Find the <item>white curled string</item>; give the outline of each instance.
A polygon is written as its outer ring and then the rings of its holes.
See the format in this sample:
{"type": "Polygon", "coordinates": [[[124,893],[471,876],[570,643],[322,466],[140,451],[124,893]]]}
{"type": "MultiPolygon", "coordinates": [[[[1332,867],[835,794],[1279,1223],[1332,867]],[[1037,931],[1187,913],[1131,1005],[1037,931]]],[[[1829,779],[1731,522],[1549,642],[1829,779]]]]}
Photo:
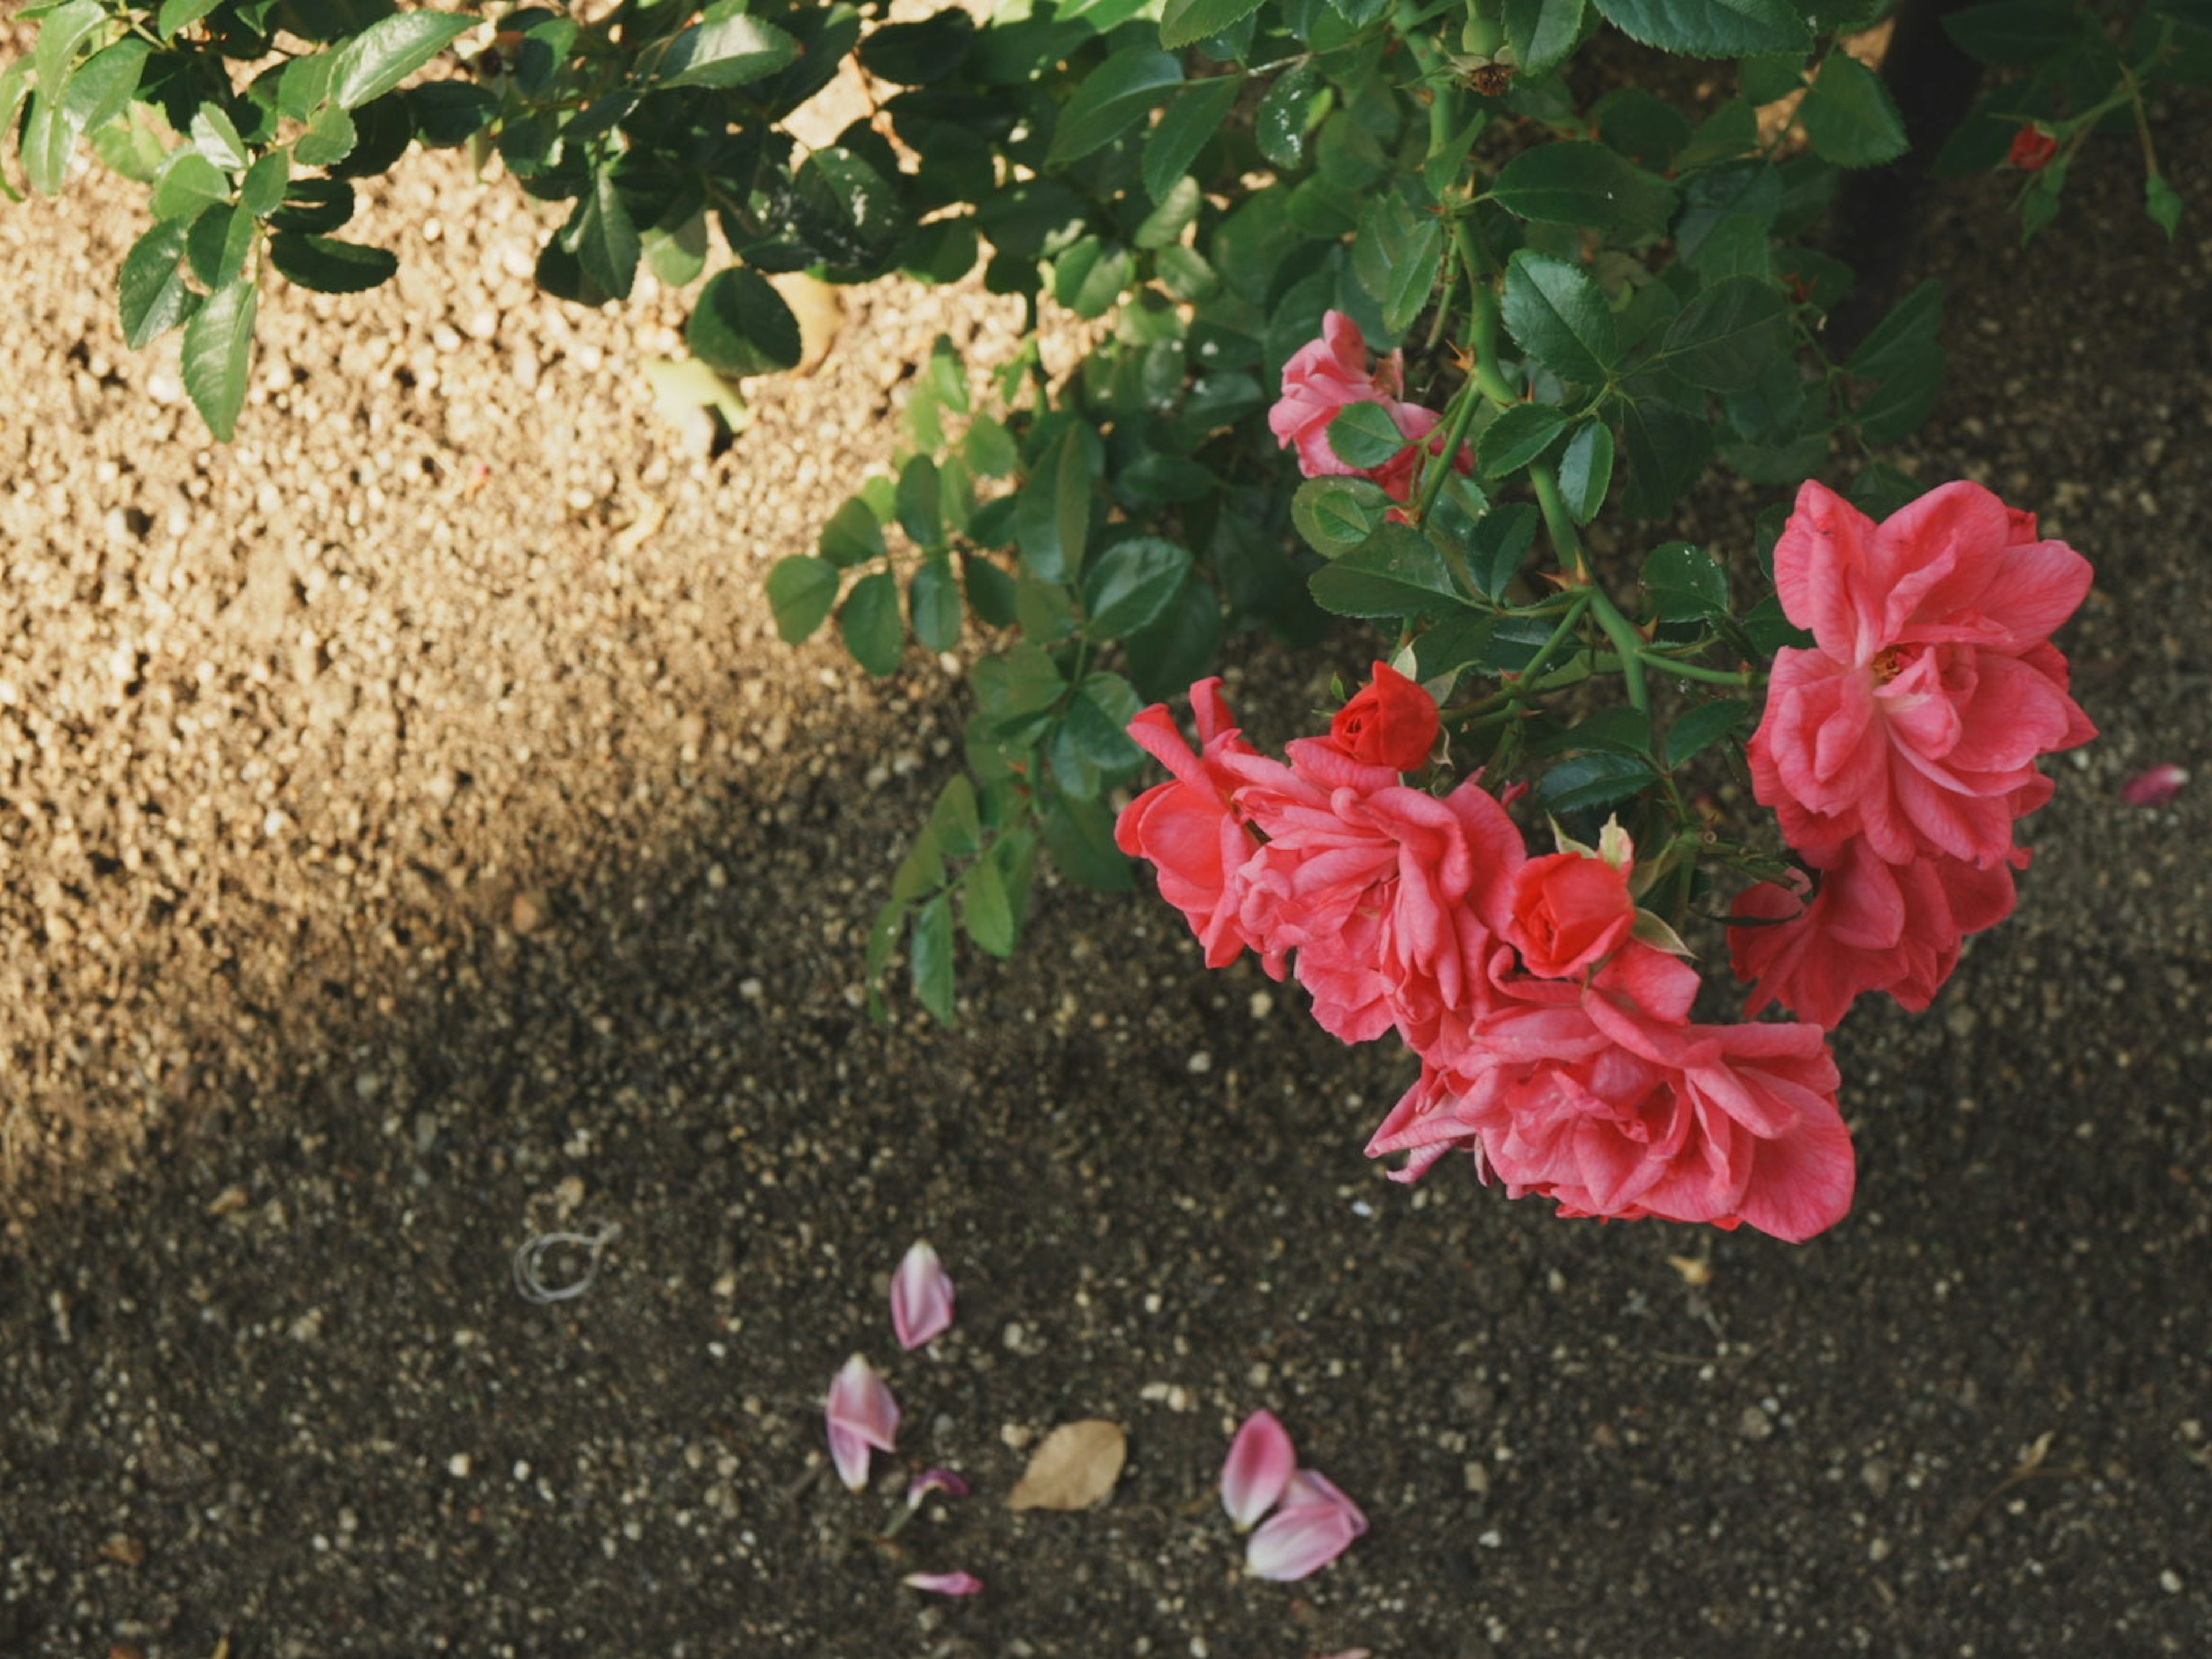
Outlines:
{"type": "Polygon", "coordinates": [[[516,1290],[528,1302],[543,1304],[580,1297],[593,1284],[599,1273],[602,1250],[620,1233],[620,1224],[610,1222],[598,1224],[589,1232],[552,1231],[533,1237],[519,1248],[514,1258],[513,1269],[516,1290]],[[563,1245],[578,1246],[588,1253],[582,1274],[567,1285],[548,1286],[540,1276],[541,1266],[548,1251],[563,1245]]]}

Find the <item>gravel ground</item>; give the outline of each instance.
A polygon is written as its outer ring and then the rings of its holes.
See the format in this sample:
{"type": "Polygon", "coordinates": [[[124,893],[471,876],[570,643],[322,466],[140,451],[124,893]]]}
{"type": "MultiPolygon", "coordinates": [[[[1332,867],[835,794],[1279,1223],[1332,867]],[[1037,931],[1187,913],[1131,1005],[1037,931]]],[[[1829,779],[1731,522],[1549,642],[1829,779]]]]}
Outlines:
{"type": "MultiPolygon", "coordinates": [[[[640,365],[673,349],[680,306],[648,290],[618,315],[581,314],[531,296],[532,204],[441,158],[416,159],[363,230],[402,252],[397,285],[343,301],[272,289],[253,398],[234,447],[214,448],[180,397],[174,345],[127,354],[105,290],[136,226],[131,194],[87,179],[64,201],[0,210],[0,283],[19,318],[16,373],[0,386],[0,1654],[184,1659],[349,1655],[1270,1656],[2200,1655],[2212,1649],[2212,1127],[2200,987],[2212,954],[2206,745],[2208,265],[2201,210],[2166,250],[2115,144],[2056,229],[2021,252],[1995,179],[1953,187],[1923,258],[1953,285],[1954,391],[1912,458],[1922,478],[1982,477],[2091,555],[2100,581],[2066,642],[2103,741],[2063,761],[2017,921],[1976,948],[1929,1017],[1862,1010],[1839,1039],[1863,1182],[1851,1218],[1808,1247],[1664,1226],[1562,1224],[1446,1166],[1409,1193],[1358,1155],[1407,1063],[1334,1045],[1255,970],[1211,974],[1158,902],[1044,892],[1036,945],[1014,964],[969,966],[959,1032],[861,1013],[860,944],[899,848],[955,759],[963,696],[933,662],[884,685],[773,638],[760,580],[881,456],[905,371],[939,331],[987,356],[1018,318],[975,291],[866,296],[813,375],[757,388],[758,419],[719,456],[656,412],[640,365]],[[1375,1523],[1344,1559],[1297,1586],[1248,1581],[1212,1485],[1235,1421],[1267,1405],[1375,1523]],[[907,1417],[878,1491],[848,1495],[828,1474],[818,1410],[830,1374],[857,1348],[887,1370],[907,1417]],[[1094,1415],[1128,1429],[1131,1462],[1101,1510],[1012,1514],[1002,1503],[1038,1435],[1094,1415]],[[951,1334],[899,1356],[882,1309],[887,1272],[915,1237],[933,1240],[962,1288],[951,1334]],[[535,1234],[618,1226],[583,1295],[544,1305],[517,1294],[511,1260],[535,1234]],[[2124,807],[2118,784],[2166,759],[2206,775],[2167,809],[2124,807]],[[911,1474],[937,1464],[976,1483],[886,1537],[911,1474]],[[991,1588],[951,1602],[901,1588],[903,1572],[961,1567],[991,1588]]],[[[1262,649],[1242,665],[1260,732],[1285,738],[1318,690],[1262,649]]],[[[2206,124],[2175,118],[2161,144],[2185,197],[2212,202],[2206,124]]],[[[1717,537],[1742,510],[1724,491],[1704,508],[1717,537]]]]}

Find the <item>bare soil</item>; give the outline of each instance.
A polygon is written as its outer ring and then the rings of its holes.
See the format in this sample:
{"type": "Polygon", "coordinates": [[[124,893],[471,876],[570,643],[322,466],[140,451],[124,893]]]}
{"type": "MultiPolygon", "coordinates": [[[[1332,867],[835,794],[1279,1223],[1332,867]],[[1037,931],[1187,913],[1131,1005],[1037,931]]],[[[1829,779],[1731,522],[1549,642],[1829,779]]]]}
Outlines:
{"type": "MultiPolygon", "coordinates": [[[[1359,1156],[1407,1063],[1337,1046],[1255,970],[1210,974],[1164,906],[1047,890],[1034,945],[1013,964],[966,963],[961,1030],[866,1020],[860,945],[902,842],[956,761],[964,693],[935,661],[875,685],[824,646],[788,651],[769,628],[761,580],[884,455],[904,374],[940,330],[988,357],[1018,319],[975,291],[871,293],[814,375],[755,387],[759,419],[714,458],[654,411],[640,363],[673,350],[680,305],[653,292],[602,316],[533,296],[532,204],[445,158],[415,158],[363,231],[402,252],[396,285],[342,301],[274,286],[240,441],[214,447],[180,395],[174,343],[128,354],[107,292],[137,224],[137,191],[87,177],[63,201],[0,209],[13,361],[0,400],[0,1653],[10,1656],[1221,1656],[2200,1655],[2212,1649],[2212,1062],[2206,1052],[2212,499],[2202,459],[2212,376],[2207,121],[2178,109],[2160,143],[2192,216],[2172,249],[2142,221],[2124,147],[2101,151],[2057,228],[2022,252],[1996,178],[1949,187],[1921,259],[1951,285],[1954,389],[1909,459],[1921,478],[1981,477],[2097,562],[2099,587],[2065,641],[2103,740],[2062,763],[2018,919],[1977,946],[1929,1016],[1862,1009],[1838,1039],[1863,1176],[1854,1215],[1808,1247],[1665,1225],[1563,1223],[1447,1165],[1407,1192],[1359,1156]],[[1212,1486],[1233,1424],[1266,1405],[1371,1516],[1372,1533],[1303,1584],[1249,1581],[1212,1486]],[[1088,1415],[1127,1426],[1132,1461],[1103,1509],[1014,1515],[1003,1504],[1035,1436],[1088,1415]],[[878,1490],[854,1497],[829,1476],[818,1413],[830,1376],[857,1348],[887,1370],[907,1418],[878,1490]],[[883,1308],[888,1269],[926,1235],[960,1282],[959,1323],[926,1352],[898,1354],[883,1308]],[[538,1233],[619,1226],[583,1295],[544,1305],[517,1294],[512,1258],[538,1233]],[[2168,809],[2122,805],[2119,783],[2168,759],[2206,774],[2168,809]],[[885,1540],[911,1474],[940,1464],[975,1482],[885,1540]],[[961,1567],[990,1589],[956,1602],[902,1589],[905,1571],[961,1567]]],[[[1260,732],[1285,738],[1318,688],[1257,645],[1238,670],[1260,732]]],[[[1717,491],[1683,531],[1724,536],[1743,503],[1717,491]]]]}

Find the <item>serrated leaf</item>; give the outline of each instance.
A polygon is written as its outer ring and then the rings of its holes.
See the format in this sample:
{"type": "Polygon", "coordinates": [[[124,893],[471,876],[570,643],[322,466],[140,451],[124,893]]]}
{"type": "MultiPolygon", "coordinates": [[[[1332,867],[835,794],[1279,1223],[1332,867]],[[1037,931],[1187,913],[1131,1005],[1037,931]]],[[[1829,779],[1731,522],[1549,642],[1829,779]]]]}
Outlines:
{"type": "Polygon", "coordinates": [[[925,454],[910,457],[900,469],[896,496],[896,514],[902,528],[917,546],[932,550],[943,545],[945,537],[942,507],[942,486],[939,472],[933,460],[925,454]]]}
{"type": "Polygon", "coordinates": [[[960,887],[961,919],[968,936],[981,949],[1002,958],[1011,955],[1016,945],[1016,927],[1005,878],[996,860],[988,855],[968,871],[960,887]]]}
{"type": "Polygon", "coordinates": [[[216,439],[230,441],[245,401],[252,354],[254,325],[258,311],[258,290],[251,280],[240,280],[210,294],[187,324],[182,347],[182,377],[188,394],[216,439]]]}
{"type": "Polygon", "coordinates": [[[331,95],[341,107],[352,110],[397,88],[405,78],[430,62],[456,38],[478,24],[477,16],[429,10],[399,12],[377,20],[337,50],[331,72],[331,95]]]}
{"type": "Polygon", "coordinates": [[[1878,75],[1841,50],[1830,52],[1811,88],[1799,106],[1798,117],[1815,152],[1823,159],[1845,167],[1856,168],[1881,165],[1903,155],[1910,146],[1902,116],[1878,75]]]}
{"type": "Polygon", "coordinates": [[[994,416],[985,413],[975,417],[963,441],[963,449],[971,467],[981,477],[999,477],[1011,475],[1018,465],[1018,451],[1006,425],[994,416]]]}
{"type": "Polygon", "coordinates": [[[787,644],[797,644],[811,636],[833,610],[841,586],[838,571],[830,562],[811,555],[799,554],[784,556],[771,570],[765,586],[780,636],[787,644]]]}
{"type": "Polygon", "coordinates": [[[804,356],[800,325],[780,292],[757,270],[738,265],[715,273],[703,287],[685,329],[686,347],[696,356],[720,373],[735,376],[754,375],[795,368],[804,356]]]}
{"type": "Polygon", "coordinates": [[[210,208],[191,222],[186,238],[187,262],[194,276],[211,292],[238,279],[259,228],[252,217],[231,204],[217,204],[210,208]]]}
{"type": "Polygon", "coordinates": [[[1668,371],[1697,387],[1720,392],[1745,390],[1755,384],[1774,359],[1787,349],[1788,302],[1775,287],[1753,276],[1729,277],[1702,290],[1674,320],[1664,338],[1660,356],[1668,371]]]}
{"type": "Polygon", "coordinates": [[[230,185],[220,170],[194,150],[179,149],[156,178],[149,207],[156,220],[191,219],[212,204],[229,199],[230,185]]]}
{"type": "Polygon", "coordinates": [[[1702,471],[1714,441],[1710,423],[1659,399],[1646,397],[1624,405],[1620,418],[1620,441],[1631,471],[1622,501],[1622,511],[1632,519],[1665,518],[1702,471]]]}
{"type": "Polygon", "coordinates": [[[1610,486],[1615,456],[1614,442],[1610,430],[1597,420],[1589,420],[1578,428],[1561,455],[1558,479],[1563,501],[1572,520],[1578,524],[1589,524],[1601,508],[1610,486]]]}
{"type": "Polygon", "coordinates": [[[1439,550],[1425,535],[1406,526],[1388,523],[1366,543],[1314,574],[1308,586],[1316,604],[1335,615],[1366,617],[1407,617],[1444,615],[1466,607],[1468,601],[1439,550]]]}
{"type": "Polygon", "coordinates": [[[1941,326],[1945,291],[1942,282],[1932,278],[1923,282],[1900,301],[1857,348],[1848,363],[1848,373],[1859,379],[1880,380],[1907,368],[1936,343],[1941,326]]]}
{"type": "Polygon", "coordinates": [[[1597,230],[1624,242],[1664,234],[1675,206],[1675,191],[1664,180],[1638,167],[1604,144],[1571,139],[1540,144],[1514,157],[1500,173],[1489,195],[1517,217],[1597,230]]]}
{"type": "MultiPolygon", "coordinates": [[[[71,76],[63,104],[69,123],[77,133],[98,133],[123,113],[141,85],[145,63],[154,49],[149,42],[134,35],[128,35],[99,50],[81,65],[71,76]]],[[[8,126],[3,110],[0,110],[0,131],[8,126]]]]}
{"type": "Polygon", "coordinates": [[[186,225],[179,220],[156,223],[137,239],[123,262],[118,280],[118,307],[128,345],[136,351],[188,319],[194,300],[185,283],[181,265],[186,239],[186,225]]]}
{"type": "Polygon", "coordinates": [[[896,578],[888,571],[878,571],[861,579],[848,595],[839,616],[841,634],[848,652],[860,666],[875,678],[885,678],[897,672],[903,656],[904,634],[896,578]]]}
{"type": "Polygon", "coordinates": [[[1146,191],[1155,202],[1164,201],[1177,180],[1187,173],[1206,143],[1218,131],[1235,104],[1243,83],[1242,75],[1231,75],[1195,82],[1179,91],[1145,138],[1141,173],[1146,191]]]}
{"type": "Polygon", "coordinates": [[[1674,54],[1708,58],[1740,58],[1774,52],[1808,51],[1813,35],[1803,17],[1784,0],[1590,0],[1598,13],[1632,38],[1674,54]]]}
{"type": "Polygon", "coordinates": [[[315,112],[306,131],[293,144],[294,155],[301,166],[325,167],[335,167],[352,153],[359,141],[357,128],[349,112],[342,106],[331,102],[315,112]]]}
{"type": "Polygon", "coordinates": [[[1491,510],[1478,522],[1467,550],[1468,564],[1480,592],[1488,598],[1498,599],[1525,562],[1534,543],[1540,516],[1535,507],[1525,502],[1510,504],[1491,510]]]}
{"type": "Polygon", "coordinates": [[[604,293],[617,300],[627,299],[633,287],[636,267],[641,257],[641,244],[624,199],[610,171],[602,171],[594,175],[591,193],[580,204],[574,222],[573,249],[588,280],[604,293]]]}
{"type": "Polygon", "coordinates": [[[1192,45],[1222,33],[1258,9],[1262,0],[1166,0],[1160,23],[1161,45],[1172,50],[1192,45]]]}
{"type": "Polygon", "coordinates": [[[1670,724],[1666,738],[1666,765],[1672,769],[1729,736],[1748,719],[1752,705],[1741,700],[1725,699],[1696,705],[1686,710],[1670,724]]]}
{"type": "Polygon", "coordinates": [[[934,652],[951,651],[958,645],[961,635],[962,612],[961,587],[948,556],[927,560],[913,575],[908,597],[910,626],[916,641],[926,649],[934,652]]]}
{"type": "Polygon", "coordinates": [[[1061,798],[1056,800],[1045,815],[1042,829],[1046,848],[1060,871],[1079,885],[1093,891],[1111,892],[1129,890],[1136,884],[1133,861],[1120,852],[1113,839],[1114,815],[1102,802],[1061,798]]]}
{"type": "Polygon", "coordinates": [[[198,23],[214,10],[222,0],[163,0],[156,13],[156,33],[164,42],[173,40],[177,34],[198,23]]]}
{"type": "Polygon", "coordinates": [[[1314,114],[1315,102],[1325,87],[1317,62],[1308,57],[1277,76],[1255,112],[1253,134],[1263,157],[1278,167],[1289,171],[1304,164],[1306,140],[1314,114]]]}
{"type": "MultiPolygon", "coordinates": [[[[775,24],[739,11],[696,23],[672,38],[661,60],[655,84],[664,88],[690,87],[728,88],[748,85],[777,73],[795,62],[802,51],[799,44],[789,33],[775,24]]],[[[710,11],[725,12],[719,5],[710,11]]]]}
{"type": "Polygon", "coordinates": [[[1522,403],[1508,408],[1486,427],[1477,440],[1476,454],[1479,469],[1486,478],[1503,478],[1540,458],[1567,424],[1567,418],[1555,405],[1541,403],[1522,403]]]}
{"type": "Polygon", "coordinates": [[[1502,308],[1508,330],[1527,354],[1567,381],[1601,386],[1610,378],[1620,351],[1616,321],[1601,289],[1580,266],[1525,248],[1514,254],[1508,267],[1502,308]]]}
{"type": "Polygon", "coordinates": [[[972,781],[964,775],[956,774],[944,784],[933,805],[925,833],[945,857],[960,858],[974,856],[981,842],[977,799],[972,781]]]}
{"type": "Polygon", "coordinates": [[[1500,13],[1508,43],[1511,46],[1521,74],[1531,76],[1545,74],[1567,58],[1581,36],[1585,0],[1504,0],[1500,13]]]}
{"type": "Polygon", "coordinates": [[[1384,521],[1393,503],[1386,490],[1370,480],[1340,475],[1310,478],[1300,484],[1292,499],[1293,525],[1315,550],[1329,558],[1337,557],[1364,544],[1384,521]]]}
{"type": "Polygon", "coordinates": [[[1085,574],[1083,584],[1085,605],[1088,617],[1085,631],[1093,640],[1121,639],[1142,628],[1158,616],[1182,584],[1192,566],[1188,550],[1161,538],[1146,537],[1119,542],[1103,551],[1085,574]]]}
{"type": "Polygon", "coordinates": [[[258,218],[266,218],[282,204],[290,177],[290,154],[282,148],[264,154],[249,168],[240,185],[240,205],[241,211],[258,218]]]}
{"type": "Polygon", "coordinates": [[[1048,583],[1067,584],[1080,574],[1088,532],[1092,480],[1088,450],[1081,429],[1071,423],[1032,477],[1022,485],[1018,500],[1017,532],[1023,563],[1030,574],[1048,583]]]}
{"type": "Polygon", "coordinates": [[[32,54],[42,100],[58,110],[65,104],[67,85],[79,47],[109,21],[106,10],[94,0],[68,0],[38,19],[38,37],[32,54]]]}
{"type": "Polygon", "coordinates": [[[1129,46],[1116,52],[1091,71],[1060,112],[1046,160],[1048,168],[1058,167],[1094,152],[1121,136],[1183,83],[1182,63],[1170,52],[1146,46],[1129,46]]]}
{"type": "Polygon", "coordinates": [[[1340,461],[1356,470],[1382,466],[1405,449],[1409,441],[1388,409],[1380,402],[1367,401],[1343,404],[1330,421],[1326,432],[1330,449],[1340,461]]]}
{"type": "Polygon", "coordinates": [[[2042,62],[2082,41],[2084,33],[2082,15],[2069,0],[1996,0],[1993,3],[1948,11],[1940,17],[1943,27],[1961,49],[1981,63],[1995,64],[2029,64],[2042,62]]]}
{"type": "Polygon", "coordinates": [[[941,893],[921,906],[915,913],[911,936],[910,956],[911,982],[917,999],[941,1024],[953,1024],[955,1000],[953,927],[950,895],[941,893]]]}
{"type": "Polygon", "coordinates": [[[225,172],[237,172],[247,165],[247,149],[234,125],[217,104],[204,104],[191,117],[189,137],[203,155],[225,172]]]}
{"type": "Polygon", "coordinates": [[[1552,766],[1536,788],[1537,803],[1548,811],[1563,812],[1589,810],[1617,803],[1638,793],[1657,777],[1649,763],[1626,754],[1599,751],[1562,760],[1552,766]]]}
{"type": "Polygon", "coordinates": [[[1709,553],[1692,544],[1674,541],[1654,549],[1644,563],[1640,581],[1652,601],[1652,616],[1662,621],[1691,621],[1728,612],[1729,586],[1726,572],[1709,553]]]}
{"type": "Polygon", "coordinates": [[[2145,207],[2147,214],[2166,234],[2171,240],[2176,234],[2184,209],[2183,199],[2161,174],[2154,172],[2147,174],[2145,183],[2145,207]]]}
{"type": "Polygon", "coordinates": [[[395,276],[399,262],[388,250],[330,238],[280,231],[272,234],[269,245],[270,261],[284,276],[301,287],[322,293],[355,293],[374,289],[395,276]]]}

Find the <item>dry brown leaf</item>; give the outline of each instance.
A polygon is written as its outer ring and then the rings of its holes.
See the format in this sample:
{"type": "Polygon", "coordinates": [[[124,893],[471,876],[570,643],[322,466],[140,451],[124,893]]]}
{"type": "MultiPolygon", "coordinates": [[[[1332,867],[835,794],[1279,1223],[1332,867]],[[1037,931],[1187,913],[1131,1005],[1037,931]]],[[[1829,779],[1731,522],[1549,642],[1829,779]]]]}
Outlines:
{"type": "Polygon", "coordinates": [[[1023,1477],[1007,1499],[1010,1509],[1080,1510],[1101,1503],[1110,1492],[1123,1467],[1127,1448],[1127,1435],[1118,1425],[1103,1419],[1085,1419],[1061,1425],[1048,1435],[1032,1455],[1023,1477]]]}

